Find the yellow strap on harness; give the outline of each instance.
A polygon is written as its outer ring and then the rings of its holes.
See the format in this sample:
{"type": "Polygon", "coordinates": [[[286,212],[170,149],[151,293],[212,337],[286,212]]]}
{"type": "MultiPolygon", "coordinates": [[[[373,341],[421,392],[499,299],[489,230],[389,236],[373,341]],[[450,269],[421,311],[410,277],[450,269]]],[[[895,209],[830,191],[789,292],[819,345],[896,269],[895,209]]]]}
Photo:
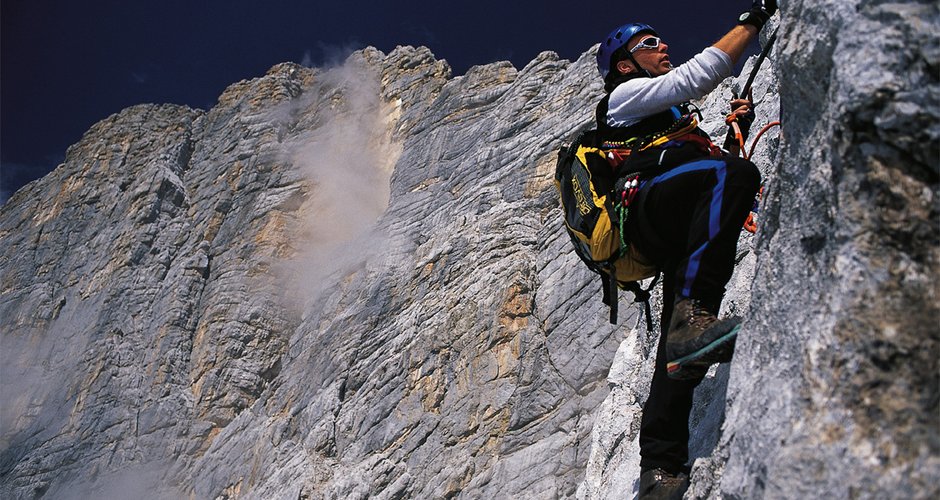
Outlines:
{"type": "Polygon", "coordinates": [[[640,151],[659,146],[668,142],[676,138],[690,133],[698,127],[698,120],[693,116],[690,124],[676,131],[657,138],[640,149],[640,151]]]}

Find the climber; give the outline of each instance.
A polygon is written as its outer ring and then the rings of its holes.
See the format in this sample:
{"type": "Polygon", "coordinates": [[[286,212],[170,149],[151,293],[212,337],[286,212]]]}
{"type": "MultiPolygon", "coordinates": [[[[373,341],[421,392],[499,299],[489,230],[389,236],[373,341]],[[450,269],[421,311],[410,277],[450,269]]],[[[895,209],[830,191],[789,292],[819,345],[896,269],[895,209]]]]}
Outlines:
{"type": "MultiPolygon", "coordinates": [[[[649,396],[645,403],[640,432],[641,460],[640,498],[680,498],[688,486],[688,423],[694,390],[712,364],[730,361],[741,319],[718,319],[720,303],[734,267],[737,240],[760,184],[760,174],[754,163],[737,157],[737,141],[728,139],[722,152],[697,125],[688,101],[704,97],[732,74],[733,67],[766,22],[777,10],[776,0],[754,0],[750,9],[739,17],[737,25],[713,45],[678,67],[672,67],[666,43],[650,25],[635,23],[623,25],[602,41],[597,56],[598,68],[604,80],[606,94],[597,108],[598,136],[607,145],[627,144],[634,148],[626,162],[646,162],[655,166],[641,182],[637,196],[631,201],[626,227],[629,242],[664,271],[662,329],[649,396]]],[[[732,99],[729,120],[736,120],[745,136],[753,117],[753,103],[747,99],[732,99]]]]}

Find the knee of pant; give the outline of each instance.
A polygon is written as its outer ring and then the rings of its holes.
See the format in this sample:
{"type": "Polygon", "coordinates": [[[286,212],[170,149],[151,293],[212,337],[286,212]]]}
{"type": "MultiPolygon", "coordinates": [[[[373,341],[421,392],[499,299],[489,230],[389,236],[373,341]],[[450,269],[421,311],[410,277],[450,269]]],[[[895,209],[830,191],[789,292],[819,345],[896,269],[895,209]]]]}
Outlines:
{"type": "Polygon", "coordinates": [[[761,175],[759,170],[755,164],[750,161],[739,158],[732,158],[726,162],[729,180],[733,178],[735,183],[751,187],[756,192],[759,188],[761,180],[761,175]]]}

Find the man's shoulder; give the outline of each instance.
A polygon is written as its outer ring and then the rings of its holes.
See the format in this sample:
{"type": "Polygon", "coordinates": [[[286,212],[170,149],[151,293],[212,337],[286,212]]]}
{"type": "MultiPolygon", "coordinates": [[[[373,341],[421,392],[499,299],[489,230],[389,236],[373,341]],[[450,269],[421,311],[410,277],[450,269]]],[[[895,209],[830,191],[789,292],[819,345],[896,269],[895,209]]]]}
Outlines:
{"type": "Polygon", "coordinates": [[[647,76],[643,76],[624,81],[610,92],[610,103],[615,103],[628,101],[628,100],[644,90],[649,84],[653,82],[653,78],[647,76]]]}

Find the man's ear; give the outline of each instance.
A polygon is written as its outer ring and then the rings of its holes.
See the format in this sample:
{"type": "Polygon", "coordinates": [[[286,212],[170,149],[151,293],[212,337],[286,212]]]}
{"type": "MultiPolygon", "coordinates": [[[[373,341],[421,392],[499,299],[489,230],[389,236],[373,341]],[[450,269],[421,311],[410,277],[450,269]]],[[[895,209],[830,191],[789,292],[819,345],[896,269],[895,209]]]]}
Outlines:
{"type": "Polygon", "coordinates": [[[632,72],[636,71],[636,69],[629,61],[625,60],[621,60],[615,65],[618,71],[623,74],[628,74],[632,72]]]}

